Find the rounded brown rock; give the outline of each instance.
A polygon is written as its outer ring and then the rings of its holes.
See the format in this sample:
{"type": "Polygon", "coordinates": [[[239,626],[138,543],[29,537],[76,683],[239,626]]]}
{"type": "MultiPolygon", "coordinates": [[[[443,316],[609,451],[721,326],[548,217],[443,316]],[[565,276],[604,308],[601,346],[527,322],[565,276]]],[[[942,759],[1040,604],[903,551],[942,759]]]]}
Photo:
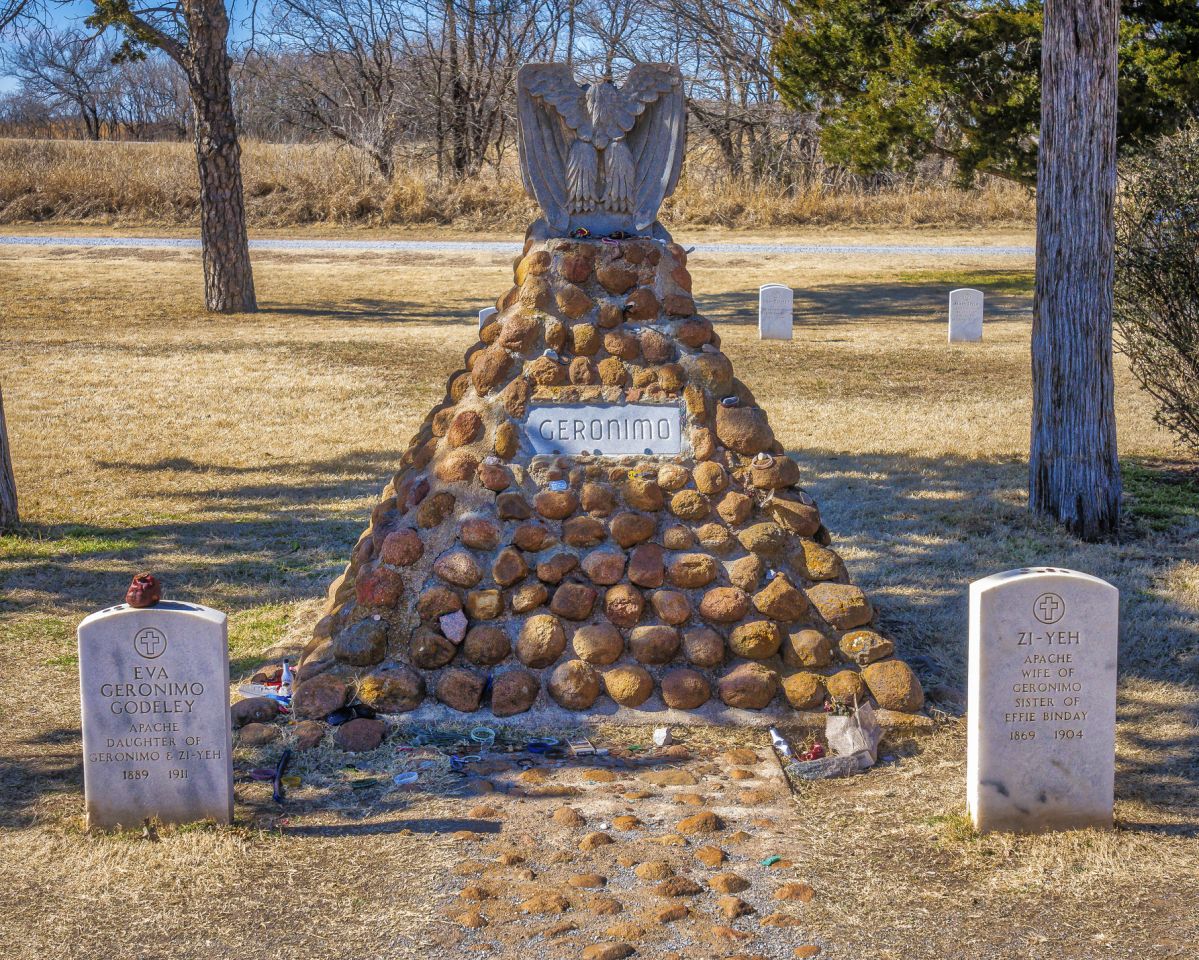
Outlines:
{"type": "Polygon", "coordinates": [[[783,528],[802,537],[815,537],[822,526],[819,511],[812,503],[797,498],[789,491],[776,493],[764,504],[764,509],[768,516],[783,528]]]}
{"type": "Polygon", "coordinates": [[[493,678],[491,693],[491,710],[496,717],[507,717],[528,711],[535,701],[540,689],[540,682],[536,675],[524,669],[513,669],[497,675],[493,678]]]}
{"type": "Polygon", "coordinates": [[[469,588],[476,586],[482,580],[483,572],[478,563],[472,555],[463,551],[453,551],[438,558],[433,567],[433,571],[440,579],[454,586],[469,588]]]}
{"type": "Polygon", "coordinates": [[[871,694],[881,708],[905,712],[914,712],[920,710],[924,702],[924,695],[920,682],[908,665],[902,661],[891,659],[872,663],[862,669],[862,676],[871,694]]]}
{"type": "Polygon", "coordinates": [[[637,510],[656,511],[661,509],[664,503],[664,499],[662,489],[655,480],[631,476],[624,486],[623,494],[626,502],[629,506],[637,510]]]}
{"type": "Polygon", "coordinates": [[[546,603],[549,598],[549,592],[545,584],[538,582],[527,582],[511,592],[509,605],[514,613],[521,614],[526,613],[546,603]]]}
{"type": "Polygon", "coordinates": [[[822,706],[827,696],[822,677],[816,674],[808,672],[797,672],[783,679],[782,687],[784,695],[791,707],[798,710],[811,710],[822,706]]]}
{"type": "Polygon", "coordinates": [[[298,718],[322,719],[345,704],[348,688],[343,681],[329,673],[323,673],[303,681],[296,687],[292,703],[292,712],[298,718]]]}
{"type": "Polygon", "coordinates": [[[864,702],[868,694],[868,689],[860,673],[856,671],[845,669],[826,677],[824,683],[829,696],[835,701],[852,705],[864,702]]]}
{"type": "Polygon", "coordinates": [[[476,474],[480,461],[478,456],[469,450],[457,449],[446,453],[435,466],[434,472],[438,479],[447,483],[462,483],[473,479],[476,474]]]}
{"type": "Polygon", "coordinates": [[[617,584],[606,591],[604,602],[604,612],[609,621],[618,626],[626,628],[632,627],[638,623],[644,609],[644,597],[636,588],[628,584],[617,584]]]}
{"type": "Polygon", "coordinates": [[[578,566],[578,559],[574,554],[565,552],[558,552],[537,564],[536,571],[537,577],[544,582],[554,584],[560,582],[578,566]]]}
{"type": "Polygon", "coordinates": [[[568,517],[578,509],[579,503],[577,495],[571,490],[556,491],[550,490],[542,490],[534,496],[534,509],[543,517],[554,520],[562,520],[568,517]]]}
{"type": "Polygon", "coordinates": [[[516,653],[521,662],[530,667],[543,668],[556,662],[565,649],[566,641],[564,630],[558,619],[552,615],[542,614],[529,617],[523,625],[516,646],[516,653]]]}
{"type": "Polygon", "coordinates": [[[522,579],[528,574],[528,565],[520,552],[512,547],[505,547],[496,557],[492,565],[492,577],[501,587],[508,587],[522,579]]]}
{"type": "Polygon", "coordinates": [[[469,548],[484,551],[491,551],[499,545],[501,534],[501,527],[494,521],[481,517],[470,517],[463,520],[459,528],[458,538],[463,545],[469,548]]]}
{"type": "Polygon", "coordinates": [[[727,706],[745,709],[761,709],[767,706],[776,694],[779,683],[777,674],[759,663],[750,662],[738,665],[723,676],[718,683],[718,693],[720,698],[727,706]]]}
{"type": "Polygon", "coordinates": [[[555,299],[559,310],[570,319],[578,319],[587,313],[593,305],[591,298],[579,287],[572,283],[566,283],[556,291],[555,299]]]}
{"type": "Polygon", "coordinates": [[[786,531],[776,524],[768,521],[762,521],[748,526],[737,533],[738,541],[746,551],[776,560],[783,556],[787,550],[788,542],[786,531]]]}
{"type": "Polygon", "coordinates": [[[685,668],[676,668],[665,673],[661,680],[661,693],[663,701],[671,708],[688,710],[698,708],[708,701],[711,695],[711,689],[707,680],[697,671],[685,668]]]}
{"type": "Polygon", "coordinates": [[[673,627],[663,625],[635,626],[629,634],[629,648],[632,655],[638,662],[646,664],[665,664],[673,659],[680,646],[680,638],[678,630],[673,627]]]}
{"type": "Polygon", "coordinates": [[[458,668],[448,670],[438,679],[435,689],[435,695],[440,702],[460,712],[469,713],[478,710],[485,686],[485,679],[469,670],[458,668]]]}
{"type": "Polygon", "coordinates": [[[774,436],[764,411],[759,408],[750,406],[737,406],[731,407],[721,404],[716,407],[715,430],[717,437],[724,446],[737,453],[748,456],[769,450],[774,442],[774,436]]]}
{"type": "Polygon", "coordinates": [[[615,295],[625,294],[637,283],[637,273],[621,261],[614,261],[602,264],[596,268],[596,278],[608,293],[615,295]]]}
{"type": "Polygon", "coordinates": [[[671,492],[678,491],[687,485],[691,478],[691,473],[683,465],[669,463],[661,466],[657,474],[657,482],[661,489],[671,492]]]}
{"type": "Polygon", "coordinates": [[[572,647],[577,657],[590,663],[601,665],[608,665],[619,659],[624,654],[624,640],[618,629],[610,624],[598,623],[581,626],[576,630],[572,639],[572,647]]]}
{"type": "Polygon", "coordinates": [[[736,624],[729,633],[729,648],[735,654],[749,659],[760,660],[772,656],[779,650],[782,642],[782,632],[778,624],[770,620],[752,620],[736,624]]]}
{"type": "Polygon", "coordinates": [[[771,457],[765,461],[754,461],[751,465],[750,482],[756,489],[780,489],[792,486],[799,481],[799,470],[795,462],[788,457],[779,455],[771,457]]]}
{"type": "Polygon", "coordinates": [[[424,699],[424,677],[407,666],[389,666],[370,672],[359,681],[359,700],[381,713],[405,713],[418,707],[424,699]]]}
{"type": "Polygon", "coordinates": [[[644,588],[660,587],[664,581],[664,554],[661,547],[652,543],[642,543],[630,552],[627,575],[631,583],[644,588]]]}
{"type": "Polygon", "coordinates": [[[578,385],[590,385],[598,382],[598,375],[594,363],[588,358],[584,356],[577,356],[571,360],[568,369],[568,374],[571,384],[578,385]]]}
{"type": "Polygon", "coordinates": [[[510,421],[505,421],[496,427],[494,436],[493,447],[495,454],[505,460],[510,460],[517,452],[519,448],[519,433],[515,425],[510,421]]]}
{"type": "Polygon", "coordinates": [[[564,662],[554,669],[547,684],[548,691],[555,701],[565,708],[573,710],[585,710],[592,706],[600,693],[600,678],[598,672],[587,662],[577,659],[564,662]]]}
{"type": "Polygon", "coordinates": [[[697,489],[703,494],[711,496],[721,492],[728,486],[728,476],[721,464],[711,461],[698,464],[694,471],[694,478],[697,489]]]}
{"type": "Polygon", "coordinates": [[[867,624],[873,617],[873,609],[869,601],[858,587],[847,584],[820,582],[806,589],[809,600],[823,619],[831,626],[838,630],[847,630],[867,624]]]}
{"type": "Polygon", "coordinates": [[[557,588],[551,601],[550,608],[552,613],[562,618],[577,621],[585,620],[590,616],[597,597],[597,591],[583,584],[573,583],[564,583],[557,588]]]}
{"type": "Polygon", "coordinates": [[[580,501],[582,509],[590,514],[600,517],[605,517],[610,515],[615,505],[615,492],[609,484],[594,482],[583,483],[580,492],[580,501]]]}
{"type": "Polygon", "coordinates": [[[783,661],[786,665],[813,668],[820,668],[829,665],[832,660],[832,648],[828,637],[818,630],[811,628],[802,628],[791,631],[785,636],[783,646],[783,661]]]}
{"type": "Polygon", "coordinates": [[[592,324],[586,323],[572,325],[569,329],[572,352],[582,357],[591,357],[597,353],[601,342],[601,338],[598,329],[592,324]]]}
{"type": "Polygon", "coordinates": [[[512,485],[513,479],[511,471],[502,464],[490,463],[485,460],[478,465],[477,472],[478,480],[483,487],[494,492],[502,492],[512,485]]]}
{"type": "Polygon", "coordinates": [[[436,669],[446,665],[452,660],[457,652],[457,647],[450,641],[439,633],[426,626],[420,626],[413,633],[409,642],[409,659],[414,666],[423,669],[436,669]]]}
{"type": "Polygon", "coordinates": [[[628,375],[625,365],[618,357],[607,357],[598,364],[597,370],[602,384],[606,386],[623,386],[627,383],[628,375]]]}
{"type": "Polygon", "coordinates": [[[496,497],[496,506],[497,516],[502,520],[528,520],[532,514],[531,508],[522,494],[515,492],[505,492],[496,497]]]}
{"type": "Polygon", "coordinates": [[[642,705],[653,693],[654,683],[650,674],[643,667],[629,664],[618,666],[606,671],[602,675],[605,691],[610,698],[621,706],[634,707],[642,705]]]}
{"type": "Polygon", "coordinates": [[[626,549],[650,539],[656,530],[656,522],[653,517],[644,514],[627,511],[622,511],[613,516],[609,524],[610,535],[617,544],[626,549]]]}
{"type": "Polygon", "coordinates": [[[672,590],[656,590],[650,597],[651,604],[659,619],[668,624],[675,626],[682,624],[689,618],[691,611],[690,602],[684,593],[672,590]]]}
{"type": "Polygon", "coordinates": [[[492,666],[505,660],[511,652],[511,643],[505,631],[500,627],[488,625],[479,625],[469,628],[462,645],[463,656],[469,661],[479,666],[492,666]]]}
{"type": "Polygon", "coordinates": [[[607,534],[607,527],[601,520],[588,516],[575,516],[565,521],[562,530],[562,541],[572,547],[584,548],[594,546],[606,540],[607,534]]]}
{"type": "Polygon", "coordinates": [[[664,531],[662,537],[663,545],[669,550],[686,550],[694,546],[696,542],[695,535],[689,527],[681,524],[673,524],[664,531]]]}
{"type": "Polygon", "coordinates": [[[735,587],[716,587],[706,592],[700,603],[700,614],[706,619],[720,623],[731,623],[742,619],[749,610],[749,599],[745,592],[735,587]]]}
{"type": "Polygon", "coordinates": [[[656,330],[646,329],[641,332],[640,341],[641,352],[647,362],[654,363],[666,363],[674,358],[674,349],[670,339],[656,330]]]}
{"type": "Polygon", "coordinates": [[[498,619],[502,614],[504,606],[502,594],[498,589],[472,590],[467,594],[464,605],[468,618],[473,621],[498,619]]]}
{"type": "Polygon", "coordinates": [[[610,586],[620,581],[624,574],[626,557],[623,552],[612,549],[600,549],[588,553],[582,560],[581,567],[592,582],[602,586],[610,586]]]}
{"type": "Polygon", "coordinates": [[[706,496],[696,490],[684,489],[673,494],[670,501],[670,512],[684,521],[697,522],[706,518],[711,510],[711,505],[706,496]]]}
{"type": "Polygon", "coordinates": [[[482,351],[471,368],[471,378],[477,392],[482,397],[502,382],[512,363],[512,358],[508,351],[497,345],[492,345],[482,351]]]}
{"type": "Polygon", "coordinates": [[[838,646],[839,651],[845,659],[863,666],[886,658],[894,654],[894,643],[872,630],[859,629],[848,632],[841,637],[838,646]]]}
{"type": "Polygon", "coordinates": [[[462,609],[462,603],[461,598],[458,593],[447,587],[437,585],[429,588],[422,592],[418,598],[415,609],[423,620],[431,620],[441,616],[462,609]]]}
{"type": "Polygon", "coordinates": [[[408,528],[390,532],[384,539],[380,551],[380,558],[383,563],[399,567],[409,566],[419,560],[423,553],[423,543],[418,532],[413,529],[408,528]]]}
{"type": "Polygon", "coordinates": [[[696,666],[709,668],[721,665],[725,658],[725,642],[722,636],[708,626],[696,626],[683,633],[683,652],[688,662],[696,666]]]}
{"type": "Polygon", "coordinates": [[[801,619],[808,609],[809,605],[806,595],[792,584],[785,574],[779,573],[761,590],[753,595],[752,602],[758,612],[777,621],[792,622],[801,619]]]}
{"type": "Polygon", "coordinates": [[[518,525],[513,532],[512,541],[515,546],[523,551],[536,553],[557,542],[556,536],[545,524],[539,521],[531,521],[518,525]]]}
{"type": "Polygon", "coordinates": [[[457,413],[454,417],[446,435],[447,441],[451,447],[460,447],[476,441],[481,438],[484,427],[482,417],[476,412],[472,410],[467,410],[457,413]]]}
{"type": "Polygon", "coordinates": [[[672,558],[666,570],[666,580],[673,585],[685,589],[696,589],[706,586],[714,581],[719,573],[715,559],[707,554],[695,553],[685,553],[672,558]]]}

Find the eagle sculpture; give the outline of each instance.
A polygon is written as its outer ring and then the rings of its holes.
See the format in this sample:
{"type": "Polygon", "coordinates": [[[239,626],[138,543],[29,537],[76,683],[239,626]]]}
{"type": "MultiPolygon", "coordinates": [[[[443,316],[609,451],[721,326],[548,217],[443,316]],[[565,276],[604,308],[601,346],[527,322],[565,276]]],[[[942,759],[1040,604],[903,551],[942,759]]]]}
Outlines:
{"type": "Polygon", "coordinates": [[[528,64],[519,71],[517,79],[520,159],[525,190],[540,204],[545,217],[529,229],[534,237],[564,236],[583,230],[598,237],[619,234],[670,237],[657,221],[659,206],[676,188],[684,153],[686,110],[679,67],[669,64],[641,64],[633,67],[621,88],[607,79],[591,85],[575,83],[570,67],[562,64],[528,64]]]}

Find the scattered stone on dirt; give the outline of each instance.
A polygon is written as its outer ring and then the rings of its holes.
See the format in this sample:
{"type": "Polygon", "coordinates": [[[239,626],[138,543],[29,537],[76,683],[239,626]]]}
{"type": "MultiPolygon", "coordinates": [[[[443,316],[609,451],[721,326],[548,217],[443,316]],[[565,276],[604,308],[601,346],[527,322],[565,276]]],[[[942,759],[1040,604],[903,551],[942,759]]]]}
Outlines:
{"type": "Polygon", "coordinates": [[[776,889],[773,895],[774,899],[780,901],[798,901],[806,903],[811,901],[814,896],[814,889],[807,884],[796,881],[789,881],[776,889]]]}
{"type": "Polygon", "coordinates": [[[313,749],[321,743],[326,733],[326,728],[321,722],[313,720],[307,720],[299,723],[294,727],[295,745],[296,749],[303,751],[313,749]]]}
{"type": "Polygon", "coordinates": [[[265,723],[251,722],[242,727],[238,735],[238,745],[245,747],[260,747],[272,742],[280,737],[281,733],[279,727],[265,723]]]}
{"type": "Polygon", "coordinates": [[[795,927],[804,925],[804,921],[800,918],[789,914],[777,913],[773,913],[762,918],[760,922],[762,926],[781,927],[795,927]]]}
{"type": "Polygon", "coordinates": [[[480,885],[471,885],[460,891],[459,896],[461,899],[471,901],[481,901],[494,898],[491,890],[480,885]]]}
{"type": "Polygon", "coordinates": [[[570,909],[570,902],[561,894],[554,892],[541,892],[527,899],[520,904],[520,909],[523,913],[541,915],[564,912],[570,909]]]}
{"type": "Polygon", "coordinates": [[[638,817],[631,815],[623,815],[613,818],[612,825],[615,829],[626,831],[637,829],[642,823],[638,817]]]}
{"type": "Polygon", "coordinates": [[[554,823],[560,826],[575,828],[579,827],[585,824],[586,820],[578,811],[570,807],[561,807],[556,810],[552,816],[554,823]]]}
{"type": "Polygon", "coordinates": [[[630,944],[622,942],[603,944],[593,944],[585,948],[582,955],[583,960],[621,960],[633,954],[635,950],[630,944]]]}
{"type": "Polygon", "coordinates": [[[798,946],[794,949],[793,954],[796,958],[811,958],[817,956],[822,952],[820,947],[812,944],[798,946]]]}
{"type": "Polygon", "coordinates": [[[698,784],[696,777],[688,771],[680,769],[667,769],[647,772],[638,776],[641,780],[656,786],[693,786],[698,784]]]}
{"type": "Polygon", "coordinates": [[[712,889],[723,894],[733,894],[742,892],[750,887],[750,883],[742,877],[732,873],[726,873],[713,876],[707,881],[712,889]]]}
{"type": "Polygon", "coordinates": [[[373,750],[379,746],[385,736],[387,728],[383,720],[359,717],[342,724],[338,727],[334,736],[339,747],[349,752],[364,752],[373,750]]]}
{"type": "Polygon", "coordinates": [[[615,842],[611,836],[601,831],[595,831],[585,835],[579,844],[579,849],[585,851],[590,851],[602,846],[612,844],[615,842]]]}
{"type": "Polygon", "coordinates": [[[669,897],[693,896],[703,892],[703,888],[697,883],[689,878],[681,876],[674,876],[661,882],[654,888],[654,892],[660,896],[669,897]]]}
{"type": "Polygon", "coordinates": [[[230,709],[232,725],[236,728],[245,726],[250,723],[264,723],[274,720],[279,714],[279,704],[274,700],[267,697],[251,697],[239,701],[233,704],[230,709]]]}
{"type": "Polygon", "coordinates": [[[461,926],[472,929],[478,929],[488,926],[488,920],[477,907],[472,907],[453,916],[453,920],[461,926]]]}
{"type": "Polygon", "coordinates": [[[710,868],[714,868],[723,864],[726,859],[726,855],[723,850],[718,847],[711,845],[707,845],[696,849],[695,854],[696,858],[704,865],[710,868]]]}
{"type": "Polygon", "coordinates": [[[756,912],[754,907],[737,896],[721,896],[717,901],[717,908],[724,917],[731,920],[756,912]]]}
{"type": "Polygon", "coordinates": [[[686,835],[717,832],[725,828],[720,818],[713,812],[706,810],[680,821],[675,827],[679,833],[686,835]]]}
{"type": "Polygon", "coordinates": [[[592,873],[580,874],[572,876],[567,879],[567,883],[574,888],[582,888],[586,889],[601,888],[607,884],[607,879],[600,875],[592,873]]]}
{"type": "Polygon", "coordinates": [[[612,897],[603,895],[594,897],[588,902],[588,907],[592,913],[599,915],[613,915],[621,913],[624,910],[622,902],[612,897]]]}
{"type": "Polygon", "coordinates": [[[666,879],[674,875],[674,870],[671,864],[666,861],[658,860],[641,863],[634,867],[634,874],[642,880],[651,881],[657,881],[666,879]]]}

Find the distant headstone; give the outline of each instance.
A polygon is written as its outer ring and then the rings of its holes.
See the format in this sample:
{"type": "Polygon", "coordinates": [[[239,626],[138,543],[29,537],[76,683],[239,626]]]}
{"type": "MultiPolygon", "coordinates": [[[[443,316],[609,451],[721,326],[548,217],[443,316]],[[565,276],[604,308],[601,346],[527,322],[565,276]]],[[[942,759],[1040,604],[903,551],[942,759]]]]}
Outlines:
{"type": "Polygon", "coordinates": [[[489,319],[498,313],[497,307],[489,306],[480,310],[478,314],[478,322],[480,331],[484,327],[489,319]]]}
{"type": "Polygon", "coordinates": [[[1007,571],[970,584],[967,792],[968,809],[976,830],[1026,832],[1092,827],[1110,828],[1113,824],[1118,589],[1091,575],[1065,569],[1036,568],[1007,571]]]}
{"type": "Polygon", "coordinates": [[[232,822],[233,804],[228,650],[225,614],[200,605],[163,600],[150,608],[136,609],[122,604],[90,615],[78,627],[84,755],[84,781],[88,824],[90,828],[137,827],[146,816],[167,823],[184,823],[210,818],[225,824],[232,822]]]}
{"type": "Polygon", "coordinates": [[[982,291],[970,288],[962,288],[951,291],[949,298],[949,342],[977,342],[983,339],[984,295],[982,291]]]}
{"type": "Polygon", "coordinates": [[[759,292],[759,339],[793,339],[793,308],[794,294],[792,289],[782,284],[773,283],[761,286],[759,292]]]}

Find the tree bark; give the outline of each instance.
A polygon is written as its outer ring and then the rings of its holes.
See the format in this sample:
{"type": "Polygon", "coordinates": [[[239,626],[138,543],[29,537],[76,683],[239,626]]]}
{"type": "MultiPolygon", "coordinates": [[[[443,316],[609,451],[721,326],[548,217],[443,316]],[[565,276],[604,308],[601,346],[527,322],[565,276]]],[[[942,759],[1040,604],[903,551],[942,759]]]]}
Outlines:
{"type": "Polygon", "coordinates": [[[201,227],[206,306],[209,311],[227,313],[256,311],[257,307],[249,253],[238,137],[230,83],[230,60],[227,50],[228,20],[223,0],[195,0],[184,4],[189,33],[186,68],[195,119],[194,141],[199,175],[201,227]]]}
{"type": "Polygon", "coordinates": [[[1033,408],[1030,454],[1030,509],[1058,521],[1082,539],[1097,540],[1117,532],[1122,487],[1117,456],[1112,357],[1112,324],[1117,68],[1118,0],[1046,0],[1042,62],[1042,108],[1037,191],[1037,249],[1032,342],[1033,408]]]}
{"type": "Polygon", "coordinates": [[[19,520],[16,487],[7,432],[3,403],[2,388],[0,388],[0,530],[17,527],[19,520]]]}

